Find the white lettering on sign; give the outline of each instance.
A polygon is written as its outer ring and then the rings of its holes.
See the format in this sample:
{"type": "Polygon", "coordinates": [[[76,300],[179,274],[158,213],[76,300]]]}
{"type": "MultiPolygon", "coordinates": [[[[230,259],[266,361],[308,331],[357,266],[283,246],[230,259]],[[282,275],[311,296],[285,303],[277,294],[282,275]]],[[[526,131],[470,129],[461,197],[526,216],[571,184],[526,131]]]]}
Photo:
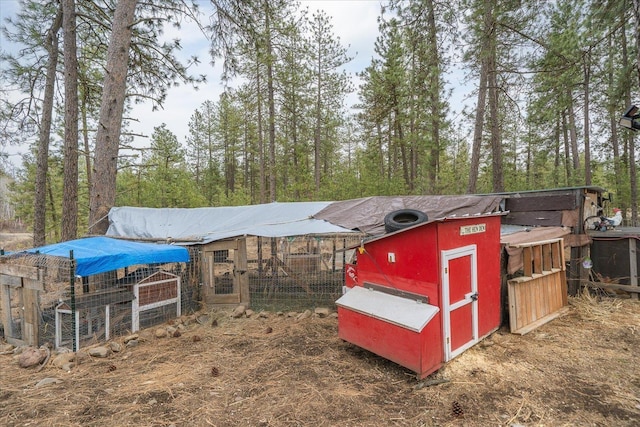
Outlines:
{"type": "Polygon", "coordinates": [[[460,235],[466,235],[473,234],[482,233],[486,232],[486,224],[474,224],[476,225],[461,226],[460,229],[460,235]]]}
{"type": "Polygon", "coordinates": [[[350,264],[347,268],[346,272],[348,277],[350,277],[353,281],[357,283],[357,278],[356,269],[351,265],[350,264]]]}

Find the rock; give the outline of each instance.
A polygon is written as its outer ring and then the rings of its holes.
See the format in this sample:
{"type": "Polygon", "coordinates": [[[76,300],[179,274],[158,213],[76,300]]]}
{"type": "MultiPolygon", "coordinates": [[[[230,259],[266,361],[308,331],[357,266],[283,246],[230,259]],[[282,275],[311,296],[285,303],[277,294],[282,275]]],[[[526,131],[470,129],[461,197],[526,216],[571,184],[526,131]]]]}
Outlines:
{"type": "Polygon", "coordinates": [[[133,334],[126,337],[125,337],[123,341],[125,345],[129,342],[134,340],[138,340],[139,339],[139,335],[137,334],[133,334]]]}
{"type": "Polygon", "coordinates": [[[55,378],[45,378],[41,380],[35,385],[35,388],[37,388],[50,384],[55,384],[60,383],[63,381],[62,380],[55,378]]]}
{"type": "Polygon", "coordinates": [[[36,348],[32,347],[27,347],[20,354],[18,359],[18,363],[20,367],[24,368],[28,368],[39,364],[44,361],[47,355],[43,352],[36,348]]]}
{"type": "Polygon", "coordinates": [[[110,350],[115,353],[118,353],[122,351],[122,346],[120,343],[116,342],[110,342],[109,345],[110,350]]]}
{"type": "Polygon", "coordinates": [[[231,315],[232,318],[238,318],[242,317],[245,313],[246,311],[246,307],[243,305],[238,305],[233,311],[231,315]]]}
{"type": "Polygon", "coordinates": [[[139,340],[135,339],[137,340],[131,340],[127,342],[125,346],[128,348],[132,348],[138,346],[139,344],[139,340]]]}
{"type": "Polygon", "coordinates": [[[102,346],[98,346],[100,347],[95,347],[88,350],[88,354],[93,357],[104,358],[109,357],[107,356],[111,353],[110,352],[109,348],[102,346]]]}
{"type": "Polygon", "coordinates": [[[261,311],[258,313],[258,317],[261,318],[267,318],[269,317],[267,312],[263,311],[261,311]]]}
{"type": "Polygon", "coordinates": [[[166,329],[166,331],[167,335],[172,336],[174,335],[177,330],[177,328],[170,326],[169,325],[166,329]]]}
{"type": "Polygon", "coordinates": [[[311,317],[312,316],[312,312],[309,310],[305,310],[304,312],[299,314],[296,318],[297,321],[303,320],[311,317]]]}
{"type": "Polygon", "coordinates": [[[279,311],[275,314],[280,317],[283,316],[284,316],[284,312],[280,311],[279,311]]]}
{"type": "Polygon", "coordinates": [[[75,363],[79,365],[83,363],[91,360],[91,358],[87,353],[83,352],[78,352],[77,354],[76,352],[75,363]]]}
{"type": "Polygon", "coordinates": [[[163,338],[167,337],[168,333],[167,329],[163,328],[159,328],[155,330],[155,337],[161,339],[159,338],[163,338]]]}
{"type": "Polygon", "coordinates": [[[76,365],[76,363],[72,362],[68,363],[67,363],[62,366],[61,369],[66,372],[70,372],[72,368],[74,368],[76,365]]]}
{"type": "Polygon", "coordinates": [[[290,317],[289,318],[298,316],[298,313],[294,311],[293,311],[286,313],[286,317],[290,317]]]}
{"type": "Polygon", "coordinates": [[[245,316],[248,318],[249,318],[256,313],[253,310],[249,309],[248,308],[245,312],[245,316]]]}
{"type": "Polygon", "coordinates": [[[63,366],[75,361],[76,357],[76,353],[61,353],[63,354],[59,354],[53,358],[52,363],[55,367],[62,369],[64,369],[63,366]]]}
{"type": "Polygon", "coordinates": [[[314,310],[315,315],[316,315],[321,318],[325,318],[329,316],[330,312],[330,310],[329,308],[319,307],[314,310]]]}
{"type": "Polygon", "coordinates": [[[202,325],[210,325],[212,320],[210,316],[205,314],[204,314],[196,317],[196,322],[202,325]]]}

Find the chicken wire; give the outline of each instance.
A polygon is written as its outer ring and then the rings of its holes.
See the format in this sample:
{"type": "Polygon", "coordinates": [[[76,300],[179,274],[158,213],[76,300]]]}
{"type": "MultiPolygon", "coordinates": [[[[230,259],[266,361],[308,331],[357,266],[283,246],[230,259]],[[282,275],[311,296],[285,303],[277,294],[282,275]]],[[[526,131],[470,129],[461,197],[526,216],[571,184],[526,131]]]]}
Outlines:
{"type": "Polygon", "coordinates": [[[247,264],[249,279],[250,305],[253,310],[287,311],[303,310],[321,306],[333,308],[337,299],[343,294],[345,264],[352,262],[355,249],[363,239],[363,235],[354,233],[345,235],[300,236],[281,238],[267,238],[255,237],[247,238],[247,264]]]}
{"type": "MultiPolygon", "coordinates": [[[[39,254],[21,253],[2,257],[2,262],[39,268],[42,273],[42,289],[37,294],[37,300],[29,306],[25,306],[23,295],[25,290],[18,286],[4,286],[4,298],[8,300],[1,305],[10,311],[10,316],[0,316],[0,319],[9,319],[10,325],[2,325],[4,335],[19,340],[25,340],[23,327],[28,310],[32,310],[38,319],[38,344],[51,343],[58,347],[81,348],[141,329],[163,323],[180,315],[194,312],[200,308],[200,286],[199,273],[193,269],[193,263],[150,264],[134,266],[85,277],[75,276],[75,261],[71,259],[39,254]],[[145,305],[138,304],[137,300],[145,301],[145,305]]],[[[190,248],[191,256],[197,255],[197,250],[190,248]]]]}
{"type": "MultiPolygon", "coordinates": [[[[80,348],[166,322],[180,315],[190,314],[203,308],[203,286],[213,286],[217,295],[239,292],[233,277],[237,271],[235,250],[215,251],[213,284],[204,283],[202,268],[203,246],[188,246],[191,262],[181,263],[139,265],[85,277],[75,277],[75,260],[40,254],[21,253],[2,256],[0,262],[37,267],[41,269],[43,288],[38,294],[34,309],[38,318],[38,344],[51,343],[59,347],[80,348]],[[134,286],[157,278],[159,274],[165,275],[157,281],[164,282],[145,294],[134,295],[134,286]],[[135,312],[136,301],[143,302],[145,298],[150,301],[142,308],[135,312]],[[179,281],[179,288],[166,283],[174,279],[179,281]]],[[[352,262],[355,250],[360,244],[365,235],[353,233],[344,235],[300,236],[281,238],[246,237],[246,270],[241,273],[247,275],[250,306],[253,310],[284,311],[298,311],[320,307],[334,307],[336,301],[343,293],[345,264],[352,262]]],[[[22,339],[25,309],[21,287],[6,287],[10,306],[10,327],[0,324],[5,334],[8,329],[16,339],[22,339]]]]}

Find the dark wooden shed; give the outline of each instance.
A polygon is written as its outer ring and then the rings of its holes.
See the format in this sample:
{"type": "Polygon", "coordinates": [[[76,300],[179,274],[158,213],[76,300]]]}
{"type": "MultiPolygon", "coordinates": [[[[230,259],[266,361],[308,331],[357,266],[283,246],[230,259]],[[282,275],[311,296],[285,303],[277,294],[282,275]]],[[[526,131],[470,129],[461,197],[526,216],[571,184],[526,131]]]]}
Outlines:
{"type": "Polygon", "coordinates": [[[605,231],[590,231],[589,234],[592,239],[591,252],[592,267],[593,271],[591,285],[612,290],[623,291],[630,294],[632,298],[638,299],[640,291],[640,282],[637,275],[640,270],[640,255],[638,249],[640,238],[640,227],[621,227],[605,231]]]}
{"type": "Polygon", "coordinates": [[[596,186],[584,186],[580,187],[571,187],[543,190],[501,193],[504,197],[504,210],[509,212],[503,219],[503,224],[530,227],[553,226],[566,228],[570,233],[563,237],[564,243],[568,250],[567,263],[567,282],[569,295],[574,295],[579,291],[580,285],[589,279],[589,269],[584,267],[583,261],[590,256],[591,237],[589,235],[589,220],[597,218],[603,213],[606,203],[610,202],[610,197],[605,197],[606,189],[596,186]]]}

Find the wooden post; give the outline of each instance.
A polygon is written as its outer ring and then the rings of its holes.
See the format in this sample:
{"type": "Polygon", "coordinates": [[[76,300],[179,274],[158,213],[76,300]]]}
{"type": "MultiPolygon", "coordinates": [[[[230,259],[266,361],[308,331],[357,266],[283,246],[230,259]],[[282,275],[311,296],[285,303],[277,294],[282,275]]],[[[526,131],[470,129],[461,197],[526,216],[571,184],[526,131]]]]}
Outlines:
{"type": "MultiPolygon", "coordinates": [[[[638,265],[637,244],[637,240],[633,238],[629,238],[629,252],[630,272],[629,270],[630,278],[630,286],[639,286],[638,279],[638,265]]],[[[631,298],[638,300],[639,298],[639,293],[631,293],[631,298]]]]}
{"type": "Polygon", "coordinates": [[[246,238],[243,238],[236,240],[237,245],[236,247],[235,272],[239,287],[240,297],[240,301],[248,307],[251,301],[250,295],[249,280],[247,260],[247,251],[246,238]]]}
{"type": "Polygon", "coordinates": [[[39,299],[39,291],[44,289],[43,284],[43,272],[37,267],[31,266],[8,264],[0,264],[0,298],[2,306],[2,320],[5,330],[5,337],[8,342],[37,346],[39,342],[39,322],[40,318],[39,299]],[[20,337],[15,335],[19,333],[14,330],[11,309],[11,293],[17,293],[21,298],[19,305],[22,309],[22,325],[20,337]]]}

